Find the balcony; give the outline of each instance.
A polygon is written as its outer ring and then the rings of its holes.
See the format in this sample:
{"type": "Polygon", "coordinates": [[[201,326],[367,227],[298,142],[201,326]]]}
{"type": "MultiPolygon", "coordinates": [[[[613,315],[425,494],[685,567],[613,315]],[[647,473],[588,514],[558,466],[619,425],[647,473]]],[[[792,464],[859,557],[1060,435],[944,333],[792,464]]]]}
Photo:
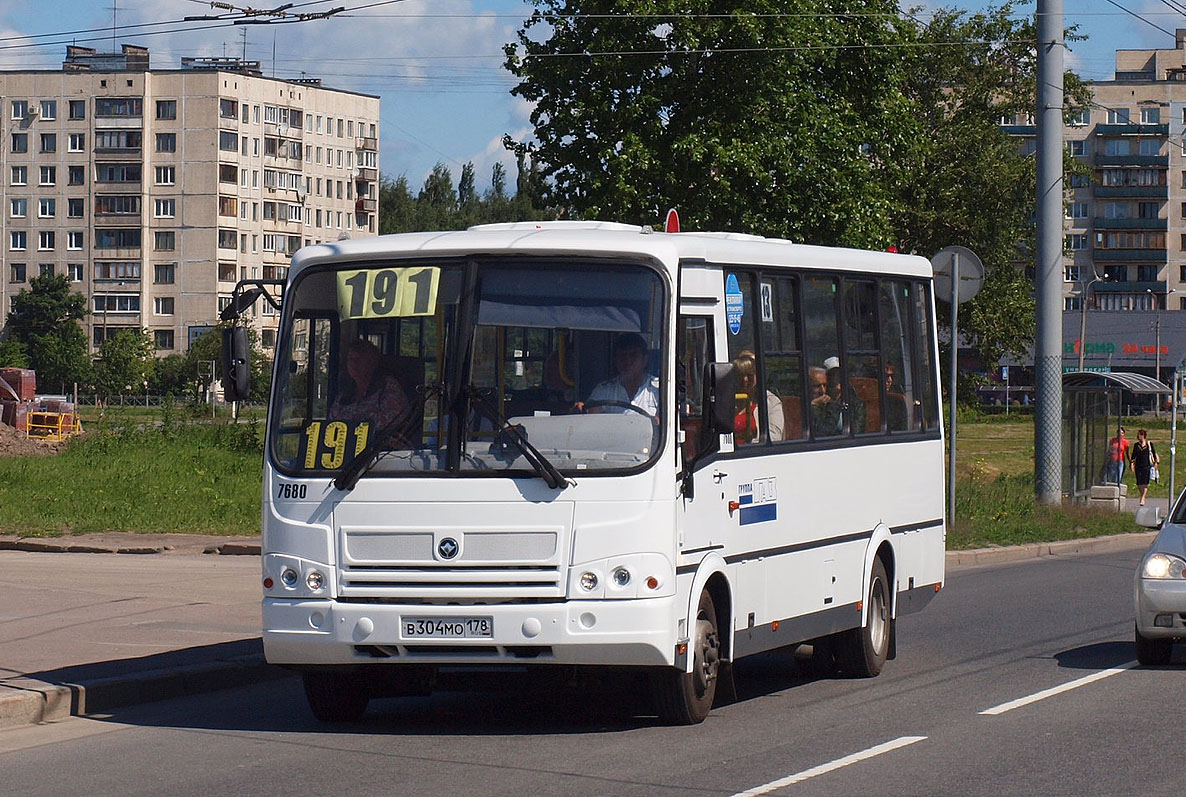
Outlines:
{"type": "Polygon", "coordinates": [[[1142,230],[1146,229],[1167,230],[1167,218],[1130,218],[1118,219],[1097,217],[1093,219],[1093,225],[1095,229],[1109,229],[1142,230]]]}
{"type": "Polygon", "coordinates": [[[1159,198],[1164,199],[1168,197],[1168,186],[1112,186],[1092,185],[1093,196],[1101,198],[1116,197],[1141,198],[1159,198]]]}
{"type": "Polygon", "coordinates": [[[1095,159],[1094,166],[1099,167],[1132,166],[1141,167],[1168,168],[1168,155],[1114,155],[1098,154],[1095,159]]]}
{"type": "Polygon", "coordinates": [[[1093,256],[1094,261],[1115,261],[1153,263],[1167,263],[1167,251],[1163,249],[1094,249],[1093,256]]]}
{"type": "Polygon", "coordinates": [[[358,149],[366,151],[377,151],[377,137],[361,137],[359,141],[358,149]]]}
{"type": "Polygon", "coordinates": [[[1000,125],[1001,131],[1008,135],[1021,136],[1034,136],[1038,133],[1036,125],[1000,125]]]}
{"type": "Polygon", "coordinates": [[[1097,281],[1092,286],[1092,291],[1098,293],[1126,293],[1143,294],[1150,290],[1156,295],[1164,295],[1167,290],[1167,283],[1163,281],[1139,281],[1129,282],[1097,281]]]}
{"type": "Polygon", "coordinates": [[[355,213],[369,213],[377,211],[378,203],[377,199],[360,198],[355,201],[355,213]]]}
{"type": "Polygon", "coordinates": [[[1098,135],[1112,135],[1167,136],[1169,132],[1169,124],[1137,124],[1101,124],[1097,125],[1094,132],[1098,135]]]}
{"type": "Polygon", "coordinates": [[[358,170],[358,174],[356,180],[358,182],[375,182],[378,178],[378,170],[374,168],[360,168],[358,170]]]}

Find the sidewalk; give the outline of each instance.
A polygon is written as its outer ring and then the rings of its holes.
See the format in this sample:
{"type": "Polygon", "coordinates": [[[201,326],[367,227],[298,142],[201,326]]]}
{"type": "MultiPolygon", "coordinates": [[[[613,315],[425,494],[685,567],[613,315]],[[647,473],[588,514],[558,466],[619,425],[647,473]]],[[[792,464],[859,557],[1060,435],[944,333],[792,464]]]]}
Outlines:
{"type": "MultiPolygon", "coordinates": [[[[265,664],[260,637],[259,538],[228,538],[169,535],[108,534],[54,539],[0,539],[0,729],[60,720],[70,716],[104,712],[122,706],[196,694],[290,676],[286,670],[265,664]]],[[[947,566],[952,569],[1040,557],[1141,549],[1150,543],[1152,531],[1097,539],[953,552],[947,554],[947,566]]]]}

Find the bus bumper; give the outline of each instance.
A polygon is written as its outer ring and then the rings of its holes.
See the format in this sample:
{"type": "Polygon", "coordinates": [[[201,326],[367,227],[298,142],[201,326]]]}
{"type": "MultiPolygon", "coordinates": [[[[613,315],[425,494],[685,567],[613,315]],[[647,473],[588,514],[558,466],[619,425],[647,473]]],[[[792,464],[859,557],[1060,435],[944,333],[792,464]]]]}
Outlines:
{"type": "Polygon", "coordinates": [[[440,606],[434,605],[345,604],[329,600],[263,599],[263,646],[268,662],[283,665],[304,665],[386,663],[483,664],[487,663],[655,666],[675,664],[678,622],[675,597],[629,600],[571,601],[549,604],[440,606]],[[424,636],[425,632],[454,632],[488,618],[491,625],[488,636],[463,638],[424,636]]]}

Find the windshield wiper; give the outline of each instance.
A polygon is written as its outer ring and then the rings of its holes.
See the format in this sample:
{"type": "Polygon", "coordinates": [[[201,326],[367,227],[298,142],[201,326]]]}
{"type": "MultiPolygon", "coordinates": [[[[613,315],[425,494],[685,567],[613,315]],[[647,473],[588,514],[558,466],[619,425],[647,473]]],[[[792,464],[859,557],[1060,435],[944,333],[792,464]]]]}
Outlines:
{"type": "MultiPolygon", "coordinates": [[[[353,489],[361,477],[379,458],[382,451],[388,450],[380,447],[380,441],[388,440],[393,436],[401,436],[410,429],[417,419],[417,413],[410,404],[408,414],[393,420],[370,435],[367,444],[362,451],[349,462],[334,480],[333,484],[339,490],[348,491],[353,489]]],[[[432,395],[439,395],[440,385],[427,385],[418,389],[421,410],[432,395]]]]}
{"type": "Polygon", "coordinates": [[[496,425],[501,425],[501,431],[522,454],[538,475],[552,489],[563,489],[569,486],[569,481],[528,439],[522,428],[500,420],[496,411],[490,406],[476,386],[469,384],[465,390],[465,394],[477,408],[496,425]]]}

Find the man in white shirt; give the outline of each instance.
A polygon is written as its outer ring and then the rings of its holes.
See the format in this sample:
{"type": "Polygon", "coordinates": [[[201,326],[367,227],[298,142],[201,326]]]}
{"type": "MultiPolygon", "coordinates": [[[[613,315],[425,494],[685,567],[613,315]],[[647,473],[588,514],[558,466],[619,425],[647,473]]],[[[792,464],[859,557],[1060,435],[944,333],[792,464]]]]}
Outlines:
{"type": "Polygon", "coordinates": [[[644,339],[639,333],[624,333],[618,337],[614,345],[614,361],[618,377],[602,382],[593,389],[585,402],[578,402],[576,406],[579,411],[586,411],[586,404],[592,405],[601,402],[614,402],[587,407],[589,412],[621,413],[632,412],[631,405],[652,417],[657,417],[659,408],[658,378],[647,373],[647,347],[644,339]]]}

